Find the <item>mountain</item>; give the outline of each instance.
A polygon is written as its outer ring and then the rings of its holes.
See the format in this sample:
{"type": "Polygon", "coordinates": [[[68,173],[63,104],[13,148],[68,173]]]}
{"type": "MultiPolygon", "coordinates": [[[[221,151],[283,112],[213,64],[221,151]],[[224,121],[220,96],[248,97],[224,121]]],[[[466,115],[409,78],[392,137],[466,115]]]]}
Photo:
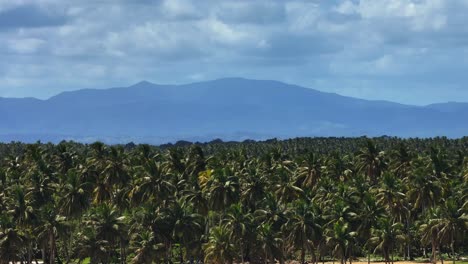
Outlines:
{"type": "Polygon", "coordinates": [[[179,85],[159,85],[144,81],[128,87],[105,89],[89,89],[62,93],[45,100],[30,98],[0,98],[0,141],[20,140],[25,141],[49,141],[74,140],[88,142],[99,140],[110,143],[137,142],[162,143],[179,140],[205,141],[217,138],[228,140],[263,139],[274,137],[319,136],[377,136],[384,135],[408,137],[428,137],[437,136],[460,137],[468,135],[468,103],[435,104],[426,106],[414,106],[382,101],[371,101],[342,96],[275,81],[253,80],[238,78],[227,78],[218,80],[179,85]]]}

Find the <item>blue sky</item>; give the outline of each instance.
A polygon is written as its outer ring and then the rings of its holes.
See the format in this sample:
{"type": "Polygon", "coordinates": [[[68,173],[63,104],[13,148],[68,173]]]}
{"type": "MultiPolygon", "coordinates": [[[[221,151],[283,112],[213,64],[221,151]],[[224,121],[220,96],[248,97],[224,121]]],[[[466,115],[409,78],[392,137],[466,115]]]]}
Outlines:
{"type": "Polygon", "coordinates": [[[455,101],[468,101],[468,0],[304,0],[300,1],[250,0],[223,1],[207,0],[169,0],[165,1],[135,0],[0,0],[0,97],[22,97],[29,96],[45,98],[63,91],[84,88],[102,88],[128,85],[144,80],[160,83],[183,83],[227,77],[238,77],[279,80],[324,91],[368,99],[381,99],[420,105],[436,102],[455,101]]]}

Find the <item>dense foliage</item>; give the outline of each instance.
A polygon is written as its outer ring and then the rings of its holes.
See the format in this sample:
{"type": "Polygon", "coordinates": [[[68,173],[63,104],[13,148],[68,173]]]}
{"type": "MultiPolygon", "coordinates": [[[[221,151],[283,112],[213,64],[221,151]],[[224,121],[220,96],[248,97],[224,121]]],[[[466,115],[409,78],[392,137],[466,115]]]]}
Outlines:
{"type": "Polygon", "coordinates": [[[373,256],[391,263],[395,257],[410,259],[417,257],[455,259],[467,250],[468,208],[468,139],[403,139],[383,137],[374,139],[360,138],[302,138],[282,141],[272,140],[261,142],[225,143],[217,141],[206,144],[190,144],[185,142],[157,147],[142,145],[108,146],[98,142],[89,145],[67,142],[57,144],[0,144],[0,262],[21,261],[29,263],[41,258],[47,263],[68,263],[88,259],[93,263],[163,263],[178,262],[231,263],[235,262],[270,263],[294,260],[318,262],[337,258],[342,263],[361,257],[373,256]]]}

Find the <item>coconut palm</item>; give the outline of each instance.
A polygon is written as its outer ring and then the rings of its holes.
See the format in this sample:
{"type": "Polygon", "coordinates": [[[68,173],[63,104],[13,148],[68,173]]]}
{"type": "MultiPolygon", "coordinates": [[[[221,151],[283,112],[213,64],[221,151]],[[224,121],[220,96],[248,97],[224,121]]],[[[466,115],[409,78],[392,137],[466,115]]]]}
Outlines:
{"type": "Polygon", "coordinates": [[[225,217],[222,222],[230,231],[231,239],[237,243],[236,247],[239,251],[239,255],[240,257],[241,263],[244,263],[244,249],[245,245],[244,241],[246,237],[247,227],[253,219],[251,214],[245,212],[241,204],[233,204],[229,209],[225,217]]]}
{"type": "Polygon", "coordinates": [[[86,222],[87,225],[95,230],[95,237],[96,241],[106,241],[110,247],[106,249],[109,255],[113,253],[113,247],[114,243],[119,243],[120,247],[121,261],[125,261],[125,255],[124,244],[126,232],[124,223],[125,217],[120,215],[119,211],[116,206],[107,203],[103,203],[92,209],[89,218],[86,222]]]}
{"type": "Polygon", "coordinates": [[[24,243],[26,239],[24,235],[15,225],[13,218],[5,214],[1,214],[0,217],[0,264],[4,264],[15,263],[20,259],[24,249],[24,243]]]}
{"type": "Polygon", "coordinates": [[[203,188],[204,192],[207,193],[208,198],[208,202],[211,209],[218,211],[222,211],[229,207],[232,204],[237,202],[239,198],[239,179],[232,174],[229,168],[224,168],[220,170],[215,170],[211,175],[206,184],[205,188],[203,188]]]}
{"type": "Polygon", "coordinates": [[[379,151],[375,144],[372,140],[368,139],[366,142],[366,146],[358,152],[357,156],[360,161],[360,170],[366,173],[369,179],[375,184],[383,169],[386,167],[386,163],[384,159],[384,152],[379,151]]]}
{"type": "Polygon", "coordinates": [[[327,235],[326,239],[327,243],[333,250],[334,255],[340,257],[342,264],[346,264],[346,260],[349,258],[351,263],[352,257],[352,251],[355,246],[355,241],[357,234],[355,231],[350,230],[349,224],[342,219],[340,219],[334,223],[331,229],[327,231],[327,235]]]}
{"type": "Polygon", "coordinates": [[[314,250],[322,235],[322,226],[321,228],[322,221],[320,218],[317,208],[311,204],[303,201],[299,201],[294,205],[293,210],[288,211],[287,215],[288,221],[285,226],[288,234],[287,239],[291,249],[299,249],[301,252],[301,263],[305,263],[306,250],[314,256],[314,250]]]}
{"type": "Polygon", "coordinates": [[[186,254],[186,258],[188,258],[194,254],[198,253],[199,243],[203,227],[202,218],[201,216],[193,212],[193,209],[189,207],[183,207],[182,202],[178,201],[174,206],[172,211],[172,215],[174,222],[173,234],[173,238],[180,243],[181,247],[180,258],[182,263],[184,259],[182,252],[182,248],[185,248],[186,254]]]}
{"type": "Polygon", "coordinates": [[[405,241],[405,238],[401,231],[403,227],[401,223],[394,223],[387,217],[382,217],[378,222],[377,226],[372,229],[372,236],[367,243],[374,246],[374,254],[378,251],[382,252],[386,264],[387,263],[393,263],[394,260],[393,255],[395,249],[399,242],[405,241]]]}
{"type": "Polygon", "coordinates": [[[218,264],[225,263],[231,264],[236,255],[235,245],[231,240],[231,233],[229,229],[224,225],[212,227],[209,234],[207,243],[204,244],[203,248],[205,255],[204,263],[214,263],[218,264]]]}
{"type": "Polygon", "coordinates": [[[156,161],[154,158],[145,162],[141,167],[136,170],[136,178],[132,188],[129,194],[130,198],[136,203],[141,203],[144,201],[153,201],[159,203],[166,199],[169,195],[175,191],[174,185],[169,181],[168,176],[168,172],[166,168],[161,163],[156,161]]]}
{"type": "Polygon", "coordinates": [[[60,236],[64,237],[66,233],[68,228],[65,221],[67,219],[63,216],[57,214],[58,209],[53,207],[53,205],[49,205],[41,209],[40,216],[41,222],[34,231],[40,244],[42,244],[43,248],[48,250],[49,254],[48,259],[50,264],[56,263],[57,249],[57,240],[60,236]]]}
{"type": "Polygon", "coordinates": [[[78,233],[77,236],[76,254],[81,264],[86,258],[89,258],[91,264],[96,264],[101,263],[106,264],[110,263],[110,254],[109,249],[111,245],[110,245],[109,241],[98,239],[93,229],[88,228],[82,233],[78,233]]]}
{"type": "Polygon", "coordinates": [[[62,196],[60,200],[60,206],[62,214],[68,217],[79,217],[89,208],[90,204],[90,193],[87,192],[89,183],[83,182],[81,176],[77,170],[71,169],[66,173],[64,181],[60,187],[62,196]]]}
{"type": "Polygon", "coordinates": [[[132,244],[131,248],[134,249],[135,255],[131,262],[135,264],[150,264],[154,262],[158,262],[157,260],[161,258],[164,249],[164,245],[162,243],[158,243],[155,237],[153,232],[149,230],[144,230],[135,234],[132,240],[132,244]]]}
{"type": "Polygon", "coordinates": [[[280,263],[284,263],[284,253],[283,251],[284,243],[282,235],[279,231],[274,230],[273,226],[269,224],[265,223],[258,226],[257,239],[263,254],[264,259],[269,262],[265,262],[271,264],[275,263],[275,259],[279,260],[280,263]]]}
{"type": "Polygon", "coordinates": [[[414,163],[414,169],[410,177],[408,177],[406,183],[411,186],[408,191],[408,197],[410,201],[412,201],[414,209],[420,210],[423,214],[428,209],[432,208],[438,201],[442,197],[443,188],[439,178],[435,175],[425,166],[429,161],[425,158],[418,158],[414,163]]]}
{"type": "Polygon", "coordinates": [[[402,222],[406,215],[407,217],[408,209],[406,203],[406,195],[402,191],[401,180],[396,177],[391,173],[388,172],[383,174],[382,181],[382,186],[375,191],[377,191],[376,198],[378,199],[378,203],[386,209],[388,213],[395,221],[402,222]]]}

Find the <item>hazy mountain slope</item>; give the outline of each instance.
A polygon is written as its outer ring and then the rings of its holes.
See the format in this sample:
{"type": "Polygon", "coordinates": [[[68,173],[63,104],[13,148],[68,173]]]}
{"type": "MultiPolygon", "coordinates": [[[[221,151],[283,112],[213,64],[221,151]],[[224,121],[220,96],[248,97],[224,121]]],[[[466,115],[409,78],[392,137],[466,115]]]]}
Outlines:
{"type": "Polygon", "coordinates": [[[7,141],[14,140],[33,141],[38,139],[57,141],[64,139],[72,139],[84,141],[103,140],[108,142],[141,141],[156,143],[181,139],[194,139],[207,140],[217,137],[233,139],[305,136],[346,136],[375,135],[418,136],[422,137],[443,135],[451,137],[468,135],[467,112],[467,104],[452,106],[448,104],[440,104],[423,107],[411,106],[382,101],[370,101],[347,97],[274,81],[262,81],[237,78],[227,78],[218,80],[181,85],[157,85],[145,82],[128,87],[99,90],[90,89],[63,93],[46,100],[40,100],[29,98],[19,99],[0,98],[0,140],[7,141]]]}

